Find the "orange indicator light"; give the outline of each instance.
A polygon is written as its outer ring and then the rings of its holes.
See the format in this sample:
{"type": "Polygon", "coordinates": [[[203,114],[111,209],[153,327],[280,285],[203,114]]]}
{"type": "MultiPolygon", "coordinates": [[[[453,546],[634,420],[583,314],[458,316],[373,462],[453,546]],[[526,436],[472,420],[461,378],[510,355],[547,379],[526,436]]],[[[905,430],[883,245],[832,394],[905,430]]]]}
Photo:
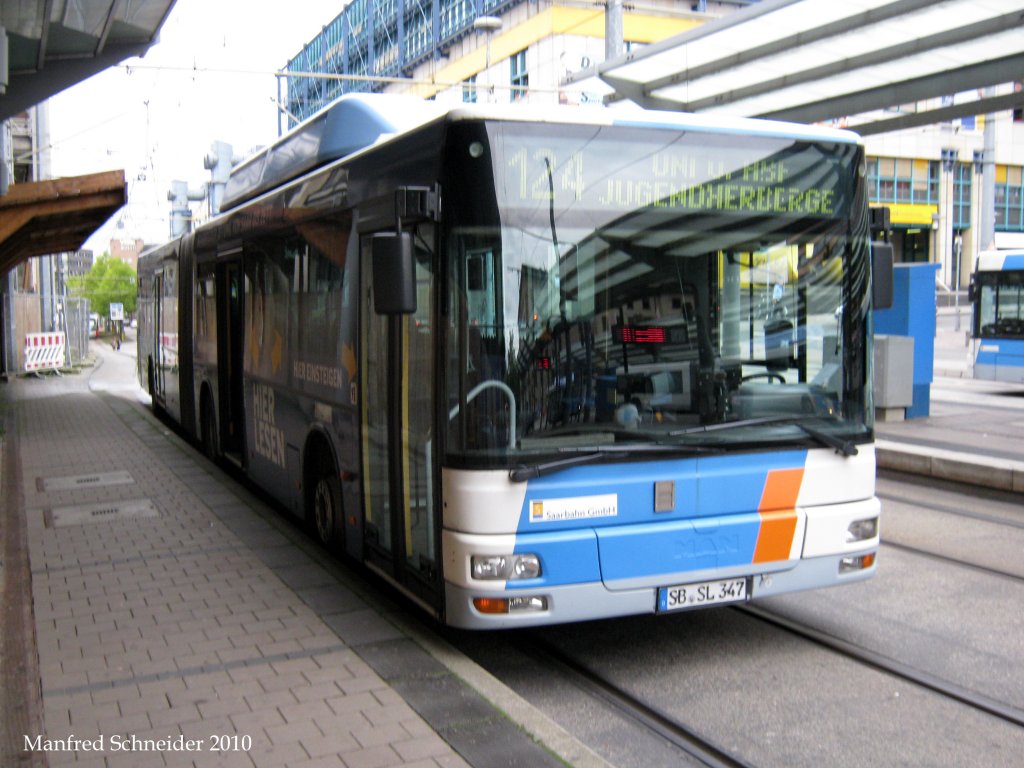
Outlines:
{"type": "Polygon", "coordinates": [[[473,599],[474,607],[480,612],[486,614],[506,614],[509,610],[508,600],[503,598],[494,598],[478,597],[473,599]]]}

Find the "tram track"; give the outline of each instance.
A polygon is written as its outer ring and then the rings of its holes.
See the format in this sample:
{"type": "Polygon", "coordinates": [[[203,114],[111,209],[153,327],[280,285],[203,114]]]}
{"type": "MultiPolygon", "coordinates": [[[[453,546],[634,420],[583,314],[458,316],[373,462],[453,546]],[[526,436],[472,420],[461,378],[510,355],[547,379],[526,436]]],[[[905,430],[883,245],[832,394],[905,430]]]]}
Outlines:
{"type": "Polygon", "coordinates": [[[708,768],[754,768],[752,764],[704,737],[694,729],[677,720],[656,706],[643,701],[593,670],[583,662],[574,658],[553,644],[534,633],[530,638],[529,651],[535,655],[540,650],[549,665],[558,669],[568,681],[588,695],[606,704],[623,717],[671,745],[708,768]]]}
{"type": "Polygon", "coordinates": [[[987,514],[948,504],[941,504],[922,500],[889,492],[877,492],[876,494],[879,499],[915,507],[920,509],[948,514],[979,521],[1024,530],[1024,519],[1017,520],[1001,515],[987,514]]]}
{"type": "MultiPolygon", "coordinates": [[[[572,655],[537,633],[531,633],[513,643],[536,659],[541,658],[546,665],[587,696],[602,703],[620,717],[670,745],[702,765],[718,768],[749,767],[753,764],[736,755],[656,705],[645,701],[601,674],[586,662],[572,655]]],[[[753,604],[731,606],[732,610],[852,661],[1018,727],[1024,727],[1024,710],[917,668],[814,627],[753,604]]]]}
{"type": "Polygon", "coordinates": [[[756,606],[748,605],[734,607],[740,612],[865,665],[936,693],[969,707],[1017,726],[1024,727],[1024,711],[1015,707],[931,674],[823,631],[756,606]]]}
{"type": "Polygon", "coordinates": [[[996,577],[1009,579],[1016,582],[1024,582],[1024,576],[988,566],[906,544],[889,540],[883,540],[882,545],[941,562],[967,568],[996,577]]]}
{"type": "MultiPolygon", "coordinates": [[[[1012,512],[1004,514],[980,511],[950,502],[944,503],[891,492],[878,492],[878,497],[884,501],[904,505],[926,513],[935,513],[1024,532],[1024,518],[1018,519],[1011,516],[1012,512]]],[[[989,565],[931,549],[883,536],[882,545],[942,563],[971,569],[977,572],[1017,582],[1024,581],[1024,574],[989,565]]],[[[1006,501],[999,492],[992,492],[992,498],[998,501],[1006,501]]],[[[900,538],[907,539],[909,535],[904,531],[900,538]]]]}

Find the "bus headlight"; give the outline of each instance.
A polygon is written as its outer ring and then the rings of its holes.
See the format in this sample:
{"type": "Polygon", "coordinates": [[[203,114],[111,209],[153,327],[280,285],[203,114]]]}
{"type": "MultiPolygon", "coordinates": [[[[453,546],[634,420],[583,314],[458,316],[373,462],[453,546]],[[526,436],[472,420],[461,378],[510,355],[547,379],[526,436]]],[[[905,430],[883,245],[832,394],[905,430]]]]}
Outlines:
{"type": "Polygon", "coordinates": [[[534,554],[514,554],[512,555],[472,555],[471,560],[471,572],[472,578],[480,580],[520,580],[538,578],[542,572],[538,556],[534,554]]]}
{"type": "Polygon", "coordinates": [[[846,538],[846,543],[851,543],[873,539],[878,535],[878,517],[873,517],[852,522],[848,527],[846,538]]]}

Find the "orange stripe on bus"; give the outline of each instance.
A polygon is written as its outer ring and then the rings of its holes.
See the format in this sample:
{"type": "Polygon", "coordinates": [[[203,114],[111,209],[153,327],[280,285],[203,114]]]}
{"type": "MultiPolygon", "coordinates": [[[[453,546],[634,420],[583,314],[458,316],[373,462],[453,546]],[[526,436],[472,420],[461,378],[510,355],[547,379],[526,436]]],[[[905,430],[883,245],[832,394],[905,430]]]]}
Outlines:
{"type": "Polygon", "coordinates": [[[767,476],[759,508],[761,523],[753,558],[754,563],[789,560],[797,524],[796,504],[804,472],[802,468],[797,469],[771,470],[767,476]]]}
{"type": "Polygon", "coordinates": [[[796,506],[804,472],[804,468],[769,470],[759,506],[759,511],[785,510],[793,510],[796,506]]]}

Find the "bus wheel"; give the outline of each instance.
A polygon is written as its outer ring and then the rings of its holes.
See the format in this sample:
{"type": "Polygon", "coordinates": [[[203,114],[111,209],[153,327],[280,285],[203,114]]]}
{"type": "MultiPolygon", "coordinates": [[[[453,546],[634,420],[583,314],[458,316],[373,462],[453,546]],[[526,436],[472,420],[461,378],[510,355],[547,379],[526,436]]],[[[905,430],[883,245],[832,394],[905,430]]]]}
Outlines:
{"type": "Polygon", "coordinates": [[[153,414],[158,418],[163,418],[164,412],[158,401],[155,390],[155,373],[153,361],[150,357],[148,364],[148,386],[151,399],[151,409],[153,414]]]}
{"type": "Polygon", "coordinates": [[[216,462],[219,457],[219,449],[217,437],[217,427],[216,420],[210,400],[208,396],[202,397],[201,414],[201,432],[202,448],[205,455],[212,461],[216,462]]]}
{"type": "Polygon", "coordinates": [[[312,494],[312,519],[313,527],[319,541],[326,546],[331,547],[339,543],[340,537],[339,533],[342,529],[342,517],[341,486],[339,478],[329,468],[320,473],[316,479],[312,494]]]}

